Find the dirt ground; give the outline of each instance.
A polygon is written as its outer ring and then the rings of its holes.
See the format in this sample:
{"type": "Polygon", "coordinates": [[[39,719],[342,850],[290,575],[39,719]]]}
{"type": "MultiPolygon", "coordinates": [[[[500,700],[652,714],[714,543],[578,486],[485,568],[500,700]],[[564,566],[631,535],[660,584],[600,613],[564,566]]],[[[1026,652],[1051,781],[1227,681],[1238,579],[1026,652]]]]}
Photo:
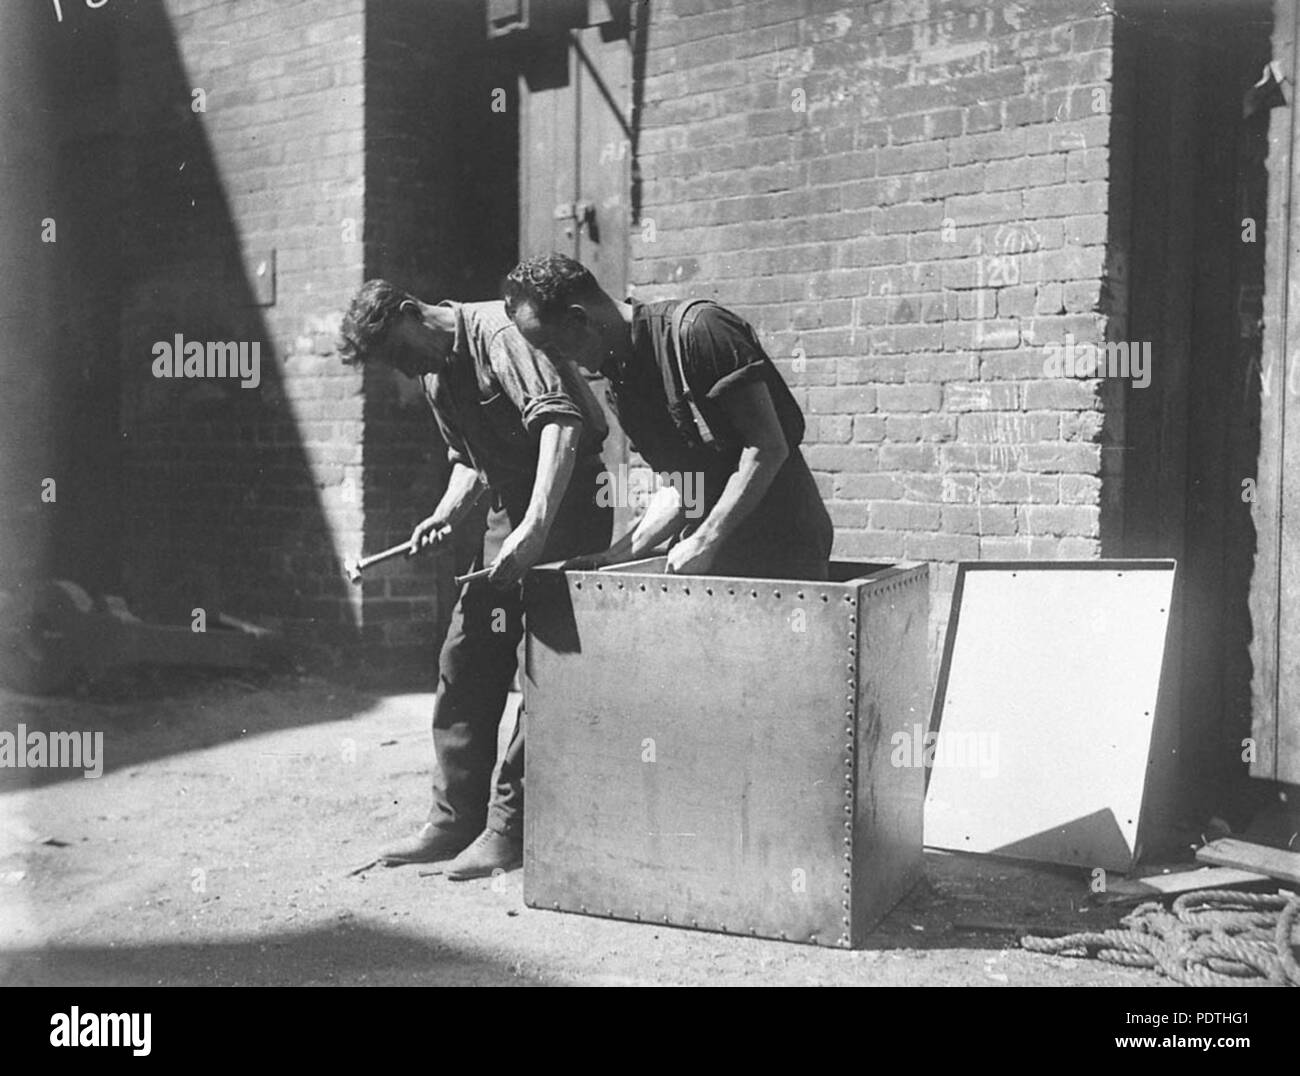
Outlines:
{"type": "Polygon", "coordinates": [[[522,872],[457,885],[415,866],[350,873],[373,859],[379,847],[414,830],[427,807],[432,751],[428,728],[431,694],[374,697],[317,678],[283,675],[258,683],[171,673],[79,698],[41,699],[0,692],[0,727],[104,730],[106,766],[97,781],[69,771],[0,769],[0,983],[80,985],[363,984],[406,985],[1164,985],[1155,973],[1020,951],[1011,930],[989,930],[989,922],[1078,930],[1114,926],[1123,909],[1088,907],[1084,871],[1026,866],[984,857],[926,853],[926,877],[872,935],[865,950],[848,952],[534,910],[522,904],[522,872]]]}

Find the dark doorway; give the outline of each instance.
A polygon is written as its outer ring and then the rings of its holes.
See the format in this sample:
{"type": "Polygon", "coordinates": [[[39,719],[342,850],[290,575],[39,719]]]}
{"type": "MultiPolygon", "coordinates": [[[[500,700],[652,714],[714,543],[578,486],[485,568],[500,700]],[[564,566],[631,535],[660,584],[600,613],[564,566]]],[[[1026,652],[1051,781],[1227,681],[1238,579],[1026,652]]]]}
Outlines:
{"type": "Polygon", "coordinates": [[[1248,817],[1264,789],[1246,780],[1251,731],[1252,627],[1250,601],[1261,496],[1257,481],[1261,448],[1260,358],[1264,340],[1265,249],[1286,237],[1270,235],[1269,140],[1290,117],[1264,95],[1248,93],[1273,55],[1273,6],[1259,1],[1231,4],[1189,3],[1172,19],[1164,4],[1128,3],[1116,11],[1116,133],[1112,163],[1116,250],[1127,263],[1127,340],[1151,344],[1151,385],[1122,385],[1122,549],[1109,551],[1126,556],[1178,558],[1181,588],[1171,677],[1179,683],[1176,717],[1183,808],[1190,818],[1225,813],[1234,823],[1248,817]]]}

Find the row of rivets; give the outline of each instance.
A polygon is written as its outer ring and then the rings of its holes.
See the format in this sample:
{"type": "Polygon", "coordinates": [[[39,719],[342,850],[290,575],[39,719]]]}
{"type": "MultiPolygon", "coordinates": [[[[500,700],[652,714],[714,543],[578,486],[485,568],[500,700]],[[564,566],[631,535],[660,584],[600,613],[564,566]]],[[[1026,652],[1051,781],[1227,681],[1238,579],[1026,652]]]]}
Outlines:
{"type": "Polygon", "coordinates": [[[849,655],[845,718],[844,799],[845,829],[844,844],[845,878],[849,880],[844,887],[845,894],[850,893],[852,854],[852,839],[854,803],[854,774],[853,770],[854,732],[856,719],[857,689],[856,675],[858,654],[856,624],[856,606],[851,596],[846,596],[845,600],[850,606],[848,617],[849,626],[847,651],[849,655]]]}
{"type": "MultiPolygon", "coordinates": [[[[819,933],[814,931],[806,938],[809,943],[818,944],[819,933]]],[[[835,945],[847,945],[849,934],[841,934],[835,945]]],[[[717,929],[723,933],[732,933],[726,923],[721,923],[717,929]]],[[[634,921],[643,922],[643,916],[640,911],[632,913],[634,921]]],[[[690,928],[700,929],[700,922],[696,919],[691,919],[690,928]]],[[[842,888],[845,895],[851,895],[851,885],[845,884],[842,888]]],[[[581,914],[592,914],[586,905],[579,907],[581,914]]],[[[789,940],[788,932],[783,931],[779,933],[780,940],[789,940]]],[[[606,908],[605,916],[614,919],[614,910],[606,908]]],[[[846,916],[841,920],[847,929],[850,925],[850,918],[846,916]]],[[[751,927],[748,932],[753,936],[758,937],[757,927],[751,927]]],[[[665,915],[662,921],[668,925],[672,925],[670,916],[665,915]]],[[[559,902],[553,902],[553,908],[557,911],[563,910],[559,902]]],[[[850,909],[850,903],[847,899],[841,902],[844,909],[850,909]]],[[[844,870],[847,878],[851,871],[844,870]]]]}

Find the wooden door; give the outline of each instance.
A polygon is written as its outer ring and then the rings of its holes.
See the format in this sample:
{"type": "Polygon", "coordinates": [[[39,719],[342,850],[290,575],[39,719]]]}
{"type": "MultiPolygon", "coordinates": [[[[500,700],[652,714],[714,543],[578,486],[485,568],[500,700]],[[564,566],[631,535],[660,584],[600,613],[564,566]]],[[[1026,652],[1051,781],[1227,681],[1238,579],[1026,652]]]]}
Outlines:
{"type": "MultiPolygon", "coordinates": [[[[527,45],[520,80],[521,123],[520,256],[525,257],[556,250],[583,261],[608,293],[618,299],[626,296],[633,144],[631,121],[632,60],[627,5],[593,1],[576,10],[568,24],[527,45]]],[[[605,465],[614,473],[630,459],[627,440],[607,406],[604,379],[595,379],[591,388],[606,409],[610,430],[604,453],[605,465]]],[[[627,506],[616,507],[615,532],[620,534],[631,519],[627,506]]]]}

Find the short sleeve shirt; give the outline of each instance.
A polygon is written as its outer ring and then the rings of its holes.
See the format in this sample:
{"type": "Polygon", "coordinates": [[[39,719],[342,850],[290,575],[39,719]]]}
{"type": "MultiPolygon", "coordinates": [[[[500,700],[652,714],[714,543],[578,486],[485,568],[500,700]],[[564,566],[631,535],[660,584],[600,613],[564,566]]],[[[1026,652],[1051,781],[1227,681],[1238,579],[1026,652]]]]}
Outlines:
{"type": "Polygon", "coordinates": [[[580,424],[579,464],[599,465],[601,447],[608,431],[604,416],[583,376],[569,365],[556,365],[526,342],[505,313],[502,301],[447,304],[456,314],[455,341],[445,369],[422,378],[425,395],[448,449],[448,460],[474,468],[489,487],[498,491],[531,485],[535,478],[541,429],[548,423],[562,418],[580,424]]]}
{"type": "MultiPolygon", "coordinates": [[[[632,352],[624,364],[608,371],[615,408],[635,448],[655,471],[697,475],[703,490],[703,516],[710,512],[740,460],[740,438],[719,402],[725,393],[740,386],[781,377],[778,371],[755,344],[747,325],[738,315],[712,303],[702,308],[689,328],[689,345],[683,366],[698,406],[715,438],[724,445],[722,451],[691,447],[680,434],[669,412],[659,356],[675,361],[670,323],[676,300],[645,304],[633,301],[632,352]]],[[[725,544],[715,567],[740,573],[781,577],[797,565],[819,564],[822,572],[831,547],[832,529],[829,517],[794,435],[786,429],[789,456],[762,500],[725,544]]]]}

